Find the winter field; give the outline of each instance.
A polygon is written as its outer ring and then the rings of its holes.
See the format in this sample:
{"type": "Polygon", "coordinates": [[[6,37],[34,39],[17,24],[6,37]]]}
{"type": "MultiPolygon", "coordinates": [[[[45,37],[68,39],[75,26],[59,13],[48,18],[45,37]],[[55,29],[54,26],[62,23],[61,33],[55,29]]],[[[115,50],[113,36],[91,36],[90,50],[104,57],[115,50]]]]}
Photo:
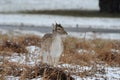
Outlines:
{"type": "MultiPolygon", "coordinates": [[[[119,62],[120,54],[120,40],[118,39],[111,39],[97,38],[97,35],[94,33],[89,36],[91,38],[87,38],[87,34],[89,33],[84,33],[81,37],[72,35],[73,33],[67,33],[72,34],[67,36],[64,42],[64,45],[65,49],[60,59],[60,63],[57,68],[41,63],[41,60],[39,56],[40,55],[41,47],[40,48],[41,41],[41,37],[42,37],[44,33],[42,33],[34,31],[30,31],[12,30],[14,31],[5,30],[1,29],[0,38],[1,43],[0,46],[0,62],[1,60],[0,67],[1,71],[0,72],[1,76],[1,80],[43,80],[45,76],[51,80],[56,80],[56,76],[57,76],[59,72],[59,70],[62,75],[65,71],[66,77],[73,77],[74,79],[71,78],[70,80],[96,80],[96,79],[103,80],[119,80],[120,78],[120,60],[119,62]],[[47,73],[43,73],[43,72],[47,67],[47,73]],[[53,76],[52,74],[50,75],[49,73],[53,73],[53,76]]],[[[65,80],[64,76],[60,76],[65,80]]],[[[82,35],[81,33],[75,33],[77,34],[82,35]]]]}
{"type": "MultiPolygon", "coordinates": [[[[40,15],[24,14],[0,14],[0,28],[2,29],[6,29],[12,31],[17,30],[21,30],[25,32],[25,30],[27,31],[31,31],[36,32],[34,31],[41,32],[42,32],[42,34],[46,33],[51,32],[52,24],[57,23],[55,22],[60,23],[64,26],[65,29],[66,27],[67,31],[69,31],[69,35],[71,35],[81,38],[84,36],[85,32],[85,31],[80,32],[82,31],[78,28],[87,28],[88,30],[93,28],[94,29],[104,29],[103,33],[100,32],[96,33],[96,37],[106,39],[120,39],[119,34],[120,36],[120,18],[105,18],[93,17],[95,18],[89,17],[76,17],[64,16],[54,15],[56,16],[52,15],[40,15]],[[73,30],[67,30],[70,28],[73,28],[73,30]],[[109,28],[109,30],[107,34],[105,34],[109,28]],[[39,30],[42,28],[44,28],[44,30],[39,30]],[[45,28],[45,27],[48,29],[47,31],[45,28]],[[31,29],[32,27],[32,31],[31,29]],[[12,27],[13,26],[15,27],[12,27]],[[13,28],[15,29],[12,29],[13,28]],[[115,32],[112,32],[113,31],[115,32]]],[[[89,31],[86,35],[88,39],[89,38],[93,35],[95,31],[94,30],[90,32],[89,31]]]]}
{"type": "MultiPolygon", "coordinates": [[[[44,15],[3,15],[2,13],[0,20],[1,25],[0,34],[0,42],[1,40],[0,47],[0,62],[1,60],[0,67],[1,71],[0,72],[1,76],[0,76],[2,80],[45,80],[42,78],[46,76],[52,80],[55,80],[51,78],[56,78],[56,74],[57,76],[59,72],[59,70],[61,74],[65,74],[66,77],[70,77],[71,79],[69,80],[73,80],[73,78],[76,80],[97,80],[95,79],[104,80],[119,80],[120,78],[120,60],[119,62],[120,56],[120,33],[109,33],[79,32],[68,32],[68,36],[66,38],[64,42],[65,49],[62,55],[61,54],[60,65],[59,63],[57,70],[55,67],[51,66],[41,63],[41,59],[39,57],[41,49],[40,44],[41,46],[41,37],[46,33],[35,30],[30,30],[32,31],[26,30],[24,30],[24,28],[27,24],[28,29],[29,29],[29,26],[37,27],[44,26],[52,27],[52,22],[53,24],[55,19],[66,27],[76,27],[76,23],[77,25],[78,23],[79,27],[84,26],[88,27],[90,26],[94,28],[113,29],[116,27],[116,29],[119,29],[119,22],[118,24],[119,19],[105,18],[89,18],[88,17],[89,21],[85,20],[88,18],[81,18],[56,16],[44,15]],[[47,67],[48,71],[44,74],[43,73],[43,69],[44,71],[47,67]],[[20,26],[17,28],[12,29],[13,24],[15,27],[20,26]],[[4,28],[3,24],[4,25],[5,25],[9,28],[4,28]],[[96,25],[95,27],[95,23],[90,23],[96,21],[96,25]],[[104,22],[110,23],[109,25],[104,22]],[[104,27],[99,27],[102,25],[104,27]],[[51,68],[52,70],[54,72],[51,72],[51,68]],[[30,17],[28,16],[32,16],[32,18],[30,17]],[[80,21],[81,23],[78,22],[80,21]],[[47,22],[49,23],[44,23],[47,22]]],[[[61,77],[65,80],[67,79],[62,76],[59,77],[61,77]]]]}
{"type": "Polygon", "coordinates": [[[68,9],[69,10],[73,9],[72,10],[76,9],[85,10],[99,10],[98,1],[99,0],[89,0],[91,1],[85,0],[75,0],[77,1],[72,0],[66,1],[68,0],[51,0],[53,1],[49,0],[28,0],[30,1],[24,0],[0,0],[0,7],[1,5],[0,10],[0,12],[12,12],[19,11],[34,10],[62,10],[66,9],[66,10],[68,9]],[[72,2],[72,7],[71,5],[72,2]]]}
{"type": "Polygon", "coordinates": [[[98,0],[75,0],[77,1],[71,0],[35,0],[0,0],[0,80],[56,80],[60,79],[61,80],[120,80],[120,18],[114,17],[111,18],[107,17],[108,18],[102,17],[85,17],[67,16],[55,15],[35,14],[27,14],[19,13],[20,11],[54,10],[94,10],[99,11],[98,0]],[[61,24],[65,29],[68,33],[68,34],[64,41],[63,40],[64,46],[64,50],[60,58],[59,63],[56,68],[55,66],[42,63],[40,56],[41,46],[42,40],[42,36],[46,33],[50,33],[52,30],[52,24],[55,24],[56,22],[61,24]],[[11,13],[11,12],[19,12],[15,13],[11,13]],[[83,31],[79,30],[83,28],[83,31]],[[71,5],[72,2],[72,7],[71,5]]]}

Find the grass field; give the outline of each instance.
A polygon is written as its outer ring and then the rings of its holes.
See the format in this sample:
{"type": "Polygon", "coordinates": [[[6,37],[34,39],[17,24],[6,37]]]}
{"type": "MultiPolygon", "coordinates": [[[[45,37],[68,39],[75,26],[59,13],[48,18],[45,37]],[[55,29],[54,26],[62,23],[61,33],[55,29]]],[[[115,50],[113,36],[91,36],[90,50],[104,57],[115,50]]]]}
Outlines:
{"type": "MultiPolygon", "coordinates": [[[[87,79],[87,77],[95,77],[95,79],[108,79],[110,79],[109,78],[105,76],[107,74],[109,67],[118,67],[119,70],[120,64],[120,60],[119,62],[120,56],[120,41],[118,40],[102,39],[98,38],[94,38],[89,40],[84,38],[78,38],[69,36],[65,39],[64,44],[64,51],[62,55],[61,56],[59,68],[51,67],[49,65],[45,64],[39,62],[40,61],[37,55],[40,52],[35,52],[39,49],[35,49],[32,53],[27,50],[26,47],[33,46],[39,47],[40,49],[41,40],[40,36],[34,35],[28,35],[30,34],[17,36],[13,35],[9,36],[8,34],[0,34],[0,74],[1,80],[5,80],[6,78],[6,76],[11,76],[18,77],[22,80],[31,79],[37,78],[40,79],[40,77],[46,77],[51,79],[52,80],[56,79],[56,75],[57,77],[59,75],[59,78],[64,76],[66,76],[70,78],[70,80],[74,80],[72,77],[72,76],[77,76],[81,78],[77,78],[75,77],[75,80],[80,80],[83,78],[87,79]],[[29,61],[35,61],[34,64],[35,65],[32,65],[28,64],[32,62],[29,61]],[[46,70],[46,65],[47,66],[47,70],[45,73],[44,70],[46,70]],[[20,56],[21,58],[22,59],[18,60],[20,56]],[[107,68],[107,71],[106,72],[106,68],[107,68]],[[67,72],[67,73],[65,72],[66,70],[67,72]],[[53,73],[52,75],[50,74],[53,73]],[[60,76],[59,73],[61,74],[60,76]]],[[[112,77],[111,79],[118,79],[120,78],[116,78],[112,77]]],[[[45,80],[49,80],[47,79],[42,79],[45,80]]],[[[64,78],[63,80],[65,80],[65,77],[64,78]]],[[[117,73],[118,75],[120,74],[118,73],[117,73]]]]}

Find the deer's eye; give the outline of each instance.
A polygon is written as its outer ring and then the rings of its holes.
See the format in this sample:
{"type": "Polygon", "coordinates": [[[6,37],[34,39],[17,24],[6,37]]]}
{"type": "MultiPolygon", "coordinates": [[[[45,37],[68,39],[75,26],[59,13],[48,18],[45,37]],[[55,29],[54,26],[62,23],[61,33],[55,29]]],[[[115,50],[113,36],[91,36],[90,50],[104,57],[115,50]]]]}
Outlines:
{"type": "Polygon", "coordinates": [[[60,30],[62,29],[58,29],[56,30],[60,30]]]}
{"type": "Polygon", "coordinates": [[[57,28],[57,30],[61,30],[61,28],[57,28]]]}

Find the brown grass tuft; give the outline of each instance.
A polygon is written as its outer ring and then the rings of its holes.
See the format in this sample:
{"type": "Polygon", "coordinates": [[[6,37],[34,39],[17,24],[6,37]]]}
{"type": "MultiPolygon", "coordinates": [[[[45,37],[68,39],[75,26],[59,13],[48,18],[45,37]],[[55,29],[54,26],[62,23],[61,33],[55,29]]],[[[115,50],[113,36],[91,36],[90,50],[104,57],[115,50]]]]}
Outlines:
{"type": "Polygon", "coordinates": [[[26,46],[31,46],[32,45],[39,46],[40,48],[41,38],[39,36],[33,35],[26,35],[14,37],[10,38],[10,37],[6,35],[2,35],[0,36],[4,38],[0,41],[2,42],[0,45],[0,51],[4,52],[5,53],[11,55],[9,54],[14,52],[17,53],[27,53],[26,46]]]}
{"type": "Polygon", "coordinates": [[[118,50],[120,50],[120,46],[119,48],[120,45],[117,43],[120,43],[120,41],[119,40],[115,40],[99,39],[95,38],[91,40],[80,39],[72,37],[67,37],[65,41],[64,42],[64,47],[65,49],[62,56],[61,57],[61,61],[67,63],[72,63],[82,65],[90,65],[91,63],[92,62],[103,61],[107,64],[111,65],[115,65],[116,63],[117,67],[119,65],[120,67],[119,55],[120,57],[120,52],[116,53],[118,52],[114,52],[110,51],[113,49],[118,50]],[[77,51],[81,49],[84,50],[88,51],[86,52],[83,51],[82,53],[80,53],[77,51]],[[91,53],[92,49],[94,52],[95,53],[91,53]]]}

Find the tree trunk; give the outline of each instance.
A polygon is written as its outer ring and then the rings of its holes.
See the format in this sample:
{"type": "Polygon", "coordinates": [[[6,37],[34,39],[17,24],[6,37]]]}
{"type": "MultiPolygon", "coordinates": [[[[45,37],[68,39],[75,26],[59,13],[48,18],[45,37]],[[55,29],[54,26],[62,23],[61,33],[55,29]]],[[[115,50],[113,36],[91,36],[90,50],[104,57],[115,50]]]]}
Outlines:
{"type": "Polygon", "coordinates": [[[120,0],[99,0],[100,13],[101,12],[106,12],[115,13],[119,13],[120,11],[120,0]]]}

